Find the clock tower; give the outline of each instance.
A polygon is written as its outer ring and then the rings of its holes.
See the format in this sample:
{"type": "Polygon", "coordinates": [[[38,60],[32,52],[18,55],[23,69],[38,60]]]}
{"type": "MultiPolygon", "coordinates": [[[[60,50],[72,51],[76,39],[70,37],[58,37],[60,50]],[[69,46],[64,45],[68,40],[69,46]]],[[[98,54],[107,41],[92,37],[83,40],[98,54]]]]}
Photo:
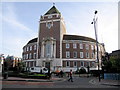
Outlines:
{"type": "Polygon", "coordinates": [[[44,67],[42,66],[47,67],[52,67],[56,65],[57,66],[62,66],[62,42],[63,36],[66,32],[65,24],[63,18],[61,14],[53,4],[52,8],[47,11],[44,15],[40,17],[39,27],[38,42],[38,65],[44,67]]]}

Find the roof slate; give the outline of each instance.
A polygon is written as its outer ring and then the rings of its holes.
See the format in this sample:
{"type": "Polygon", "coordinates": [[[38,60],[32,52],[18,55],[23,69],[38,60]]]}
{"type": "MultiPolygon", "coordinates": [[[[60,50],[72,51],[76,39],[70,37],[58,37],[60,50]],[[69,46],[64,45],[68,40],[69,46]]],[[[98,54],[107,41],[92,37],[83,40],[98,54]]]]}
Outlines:
{"type": "Polygon", "coordinates": [[[28,44],[32,43],[37,42],[37,39],[39,38],[35,38],[31,40],[26,44],[28,44]]]}
{"type": "Polygon", "coordinates": [[[83,36],[73,35],[64,35],[63,38],[63,40],[82,40],[87,41],[96,42],[96,40],[95,39],[83,36]]]}
{"type": "Polygon", "coordinates": [[[49,11],[46,11],[48,12],[44,14],[46,15],[51,14],[56,14],[54,13],[60,14],[60,13],[56,8],[54,5],[49,11]]]}

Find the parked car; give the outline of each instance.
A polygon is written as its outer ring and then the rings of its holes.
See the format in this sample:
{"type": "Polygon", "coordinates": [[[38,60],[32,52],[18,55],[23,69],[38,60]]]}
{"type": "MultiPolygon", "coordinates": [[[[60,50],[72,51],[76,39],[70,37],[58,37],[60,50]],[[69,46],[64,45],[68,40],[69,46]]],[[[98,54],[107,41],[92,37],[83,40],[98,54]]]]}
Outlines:
{"type": "Polygon", "coordinates": [[[48,73],[48,69],[45,67],[31,67],[30,70],[30,72],[40,73],[47,74],[48,73]]]}

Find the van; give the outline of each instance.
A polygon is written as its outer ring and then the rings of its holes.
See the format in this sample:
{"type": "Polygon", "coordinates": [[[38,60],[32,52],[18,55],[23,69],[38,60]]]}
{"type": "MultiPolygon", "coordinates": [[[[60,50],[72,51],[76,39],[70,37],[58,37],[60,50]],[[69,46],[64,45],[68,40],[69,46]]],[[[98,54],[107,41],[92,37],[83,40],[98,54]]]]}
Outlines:
{"type": "Polygon", "coordinates": [[[30,70],[30,72],[39,73],[47,74],[48,72],[48,68],[44,67],[31,67],[30,70]]]}

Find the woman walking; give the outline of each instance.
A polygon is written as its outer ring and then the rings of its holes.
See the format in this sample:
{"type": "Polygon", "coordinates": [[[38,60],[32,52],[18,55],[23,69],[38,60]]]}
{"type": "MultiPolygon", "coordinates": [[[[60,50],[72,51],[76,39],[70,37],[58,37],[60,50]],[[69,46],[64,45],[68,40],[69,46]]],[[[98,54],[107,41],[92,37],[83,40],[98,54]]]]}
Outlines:
{"type": "Polygon", "coordinates": [[[71,77],[67,80],[73,82],[72,72],[72,68],[69,73],[69,77],[71,77]]]}

